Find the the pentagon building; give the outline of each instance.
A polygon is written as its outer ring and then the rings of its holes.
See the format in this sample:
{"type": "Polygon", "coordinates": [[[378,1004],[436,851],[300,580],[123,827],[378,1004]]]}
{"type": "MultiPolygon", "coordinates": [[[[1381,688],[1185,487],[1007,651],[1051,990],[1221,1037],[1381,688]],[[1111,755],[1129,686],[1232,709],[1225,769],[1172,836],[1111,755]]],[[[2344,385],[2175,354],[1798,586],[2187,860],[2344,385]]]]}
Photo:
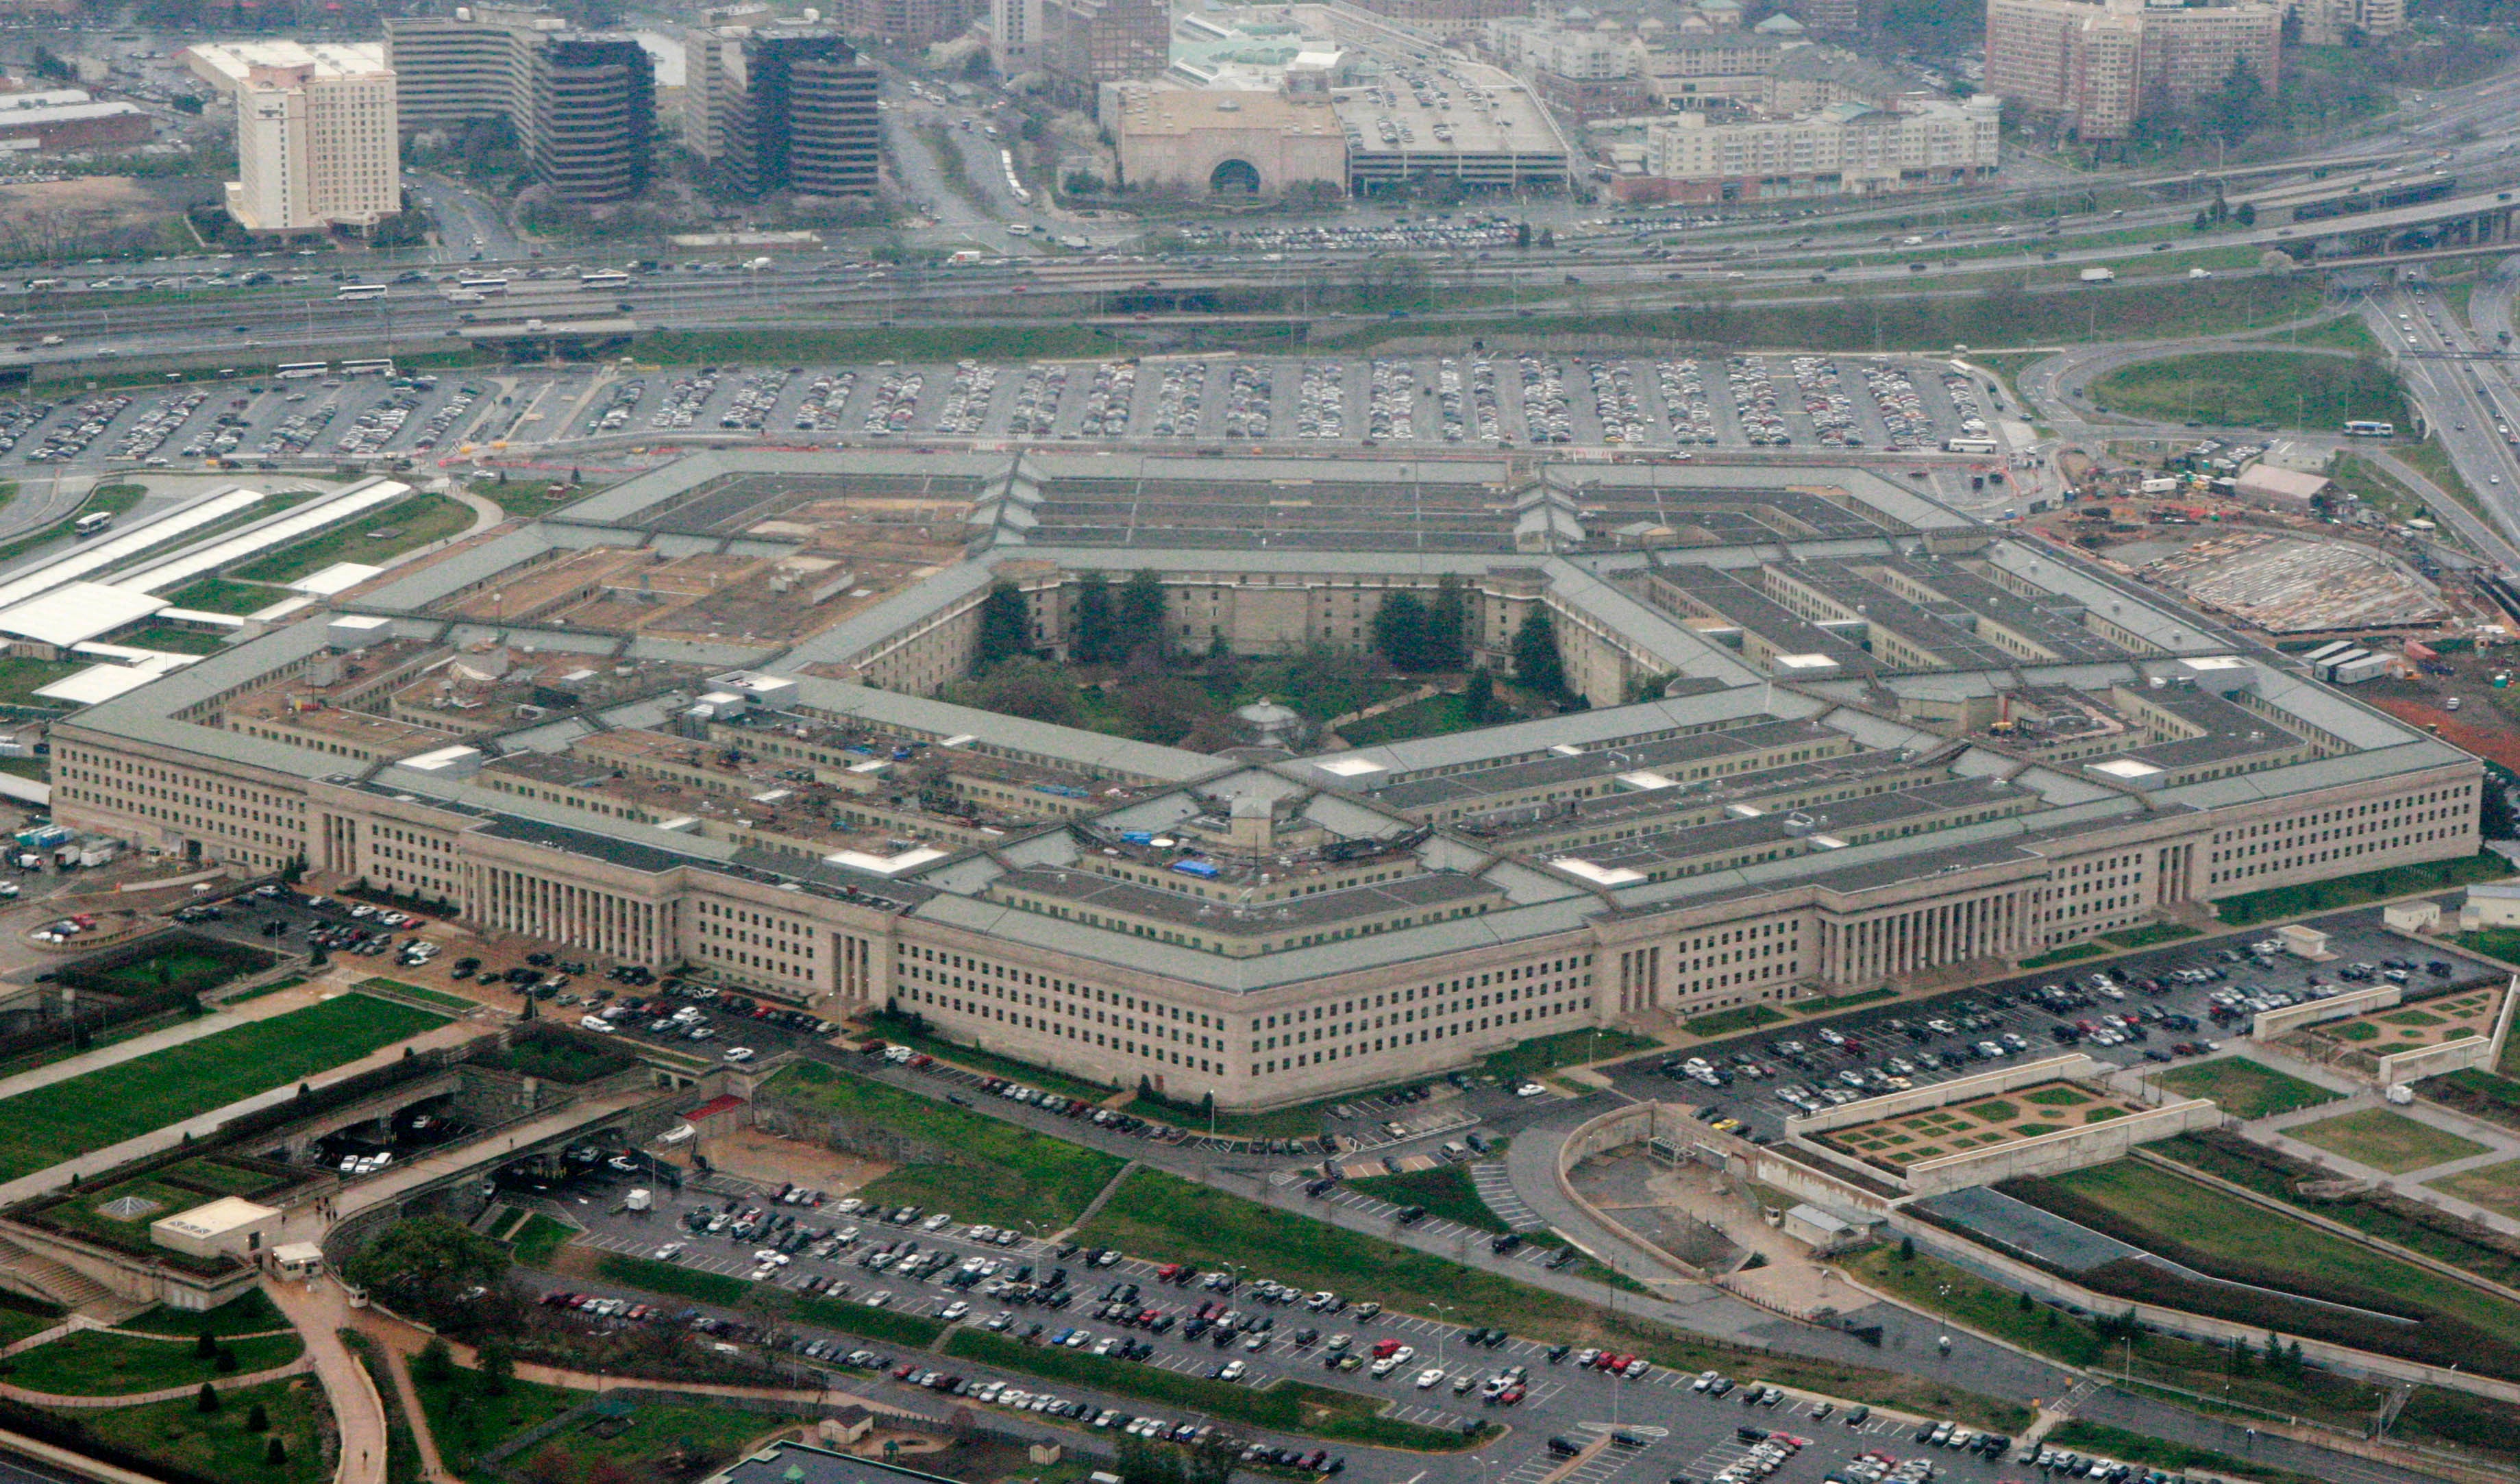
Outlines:
{"type": "Polygon", "coordinates": [[[1095,1077],[1252,1108],[1444,1070],[1537,1033],[1859,988],[1944,967],[2032,953],[2233,892],[2474,852],[2481,765],[2151,594],[1859,471],[1413,460],[847,454],[700,454],[537,520],[512,523],[332,599],[330,607],[91,708],[55,730],[56,811],[62,822],[260,872],[303,855],[317,871],[457,904],[470,923],[652,966],[678,962],[830,1014],[893,1000],[966,1041],[1095,1077]],[[980,600],[1002,578],[1025,594],[1041,650],[1059,654],[1080,573],[1157,571],[1184,649],[1364,645],[1384,595],[1459,576],[1480,658],[1502,668],[1526,611],[1550,611],[1571,684],[1591,704],[1554,718],[1328,755],[1228,759],[966,709],[928,697],[968,669],[980,600]]]}

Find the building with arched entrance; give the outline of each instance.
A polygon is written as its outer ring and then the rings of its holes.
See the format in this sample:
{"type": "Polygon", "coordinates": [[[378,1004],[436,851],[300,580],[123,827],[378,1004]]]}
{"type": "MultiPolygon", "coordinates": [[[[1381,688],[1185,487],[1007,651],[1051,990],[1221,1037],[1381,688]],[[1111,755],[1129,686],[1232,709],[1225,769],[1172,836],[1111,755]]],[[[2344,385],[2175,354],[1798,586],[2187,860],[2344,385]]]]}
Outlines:
{"type": "Polygon", "coordinates": [[[1232,195],[1279,194],[1295,185],[1325,181],[1345,188],[1347,173],[1347,139],[1328,99],[1296,100],[1273,92],[1155,90],[1127,95],[1115,126],[1122,178],[1131,185],[1171,187],[1232,195]]]}

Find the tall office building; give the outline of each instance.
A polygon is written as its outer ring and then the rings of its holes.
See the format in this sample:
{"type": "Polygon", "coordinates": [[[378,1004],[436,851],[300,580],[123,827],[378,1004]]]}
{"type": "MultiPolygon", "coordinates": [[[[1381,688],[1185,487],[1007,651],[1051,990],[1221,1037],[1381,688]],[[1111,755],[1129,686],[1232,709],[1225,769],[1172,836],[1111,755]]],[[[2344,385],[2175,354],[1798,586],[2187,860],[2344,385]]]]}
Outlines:
{"type": "Polygon", "coordinates": [[[2163,6],[2133,0],[1989,0],[1985,92],[2018,99],[2031,110],[2063,114],[2086,141],[2123,138],[2148,108],[2190,106],[2221,88],[2236,64],[2246,64],[2270,94],[2278,82],[2283,9],[2257,1],[2192,7],[2163,6]]]}
{"type": "Polygon", "coordinates": [[[696,156],[724,161],[739,183],[755,194],[786,189],[812,195],[874,195],[878,186],[878,134],[876,68],[838,33],[803,27],[728,25],[693,30],[686,38],[686,143],[696,156]]]}
{"type": "Polygon", "coordinates": [[[655,131],[653,62],[630,35],[572,32],[562,20],[532,8],[458,7],[451,17],[391,18],[386,21],[386,61],[403,80],[404,121],[412,126],[458,128],[485,118],[507,118],[536,174],[562,200],[584,203],[624,200],[642,193],[651,178],[655,131]]]}
{"type": "Polygon", "coordinates": [[[400,210],[396,78],[377,45],[303,45],[290,40],[195,47],[186,58],[193,71],[232,97],[237,111],[240,179],[226,184],[226,207],[232,218],[251,232],[283,233],[340,226],[367,229],[400,210]]]}
{"type": "Polygon", "coordinates": [[[1003,78],[1032,69],[1038,63],[1044,27],[1044,0],[990,0],[991,65],[1003,78]]]}

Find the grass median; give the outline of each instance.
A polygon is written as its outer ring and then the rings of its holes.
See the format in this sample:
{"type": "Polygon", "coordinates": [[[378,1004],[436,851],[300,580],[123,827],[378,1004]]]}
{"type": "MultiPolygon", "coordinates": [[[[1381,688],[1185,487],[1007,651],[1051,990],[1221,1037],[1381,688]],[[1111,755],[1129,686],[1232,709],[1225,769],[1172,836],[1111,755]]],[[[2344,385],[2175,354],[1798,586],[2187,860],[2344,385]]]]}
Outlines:
{"type": "Polygon", "coordinates": [[[1972,1425],[2015,1433],[2031,1419],[2027,1408],[1952,1387],[1929,1377],[1779,1354],[1692,1336],[1599,1305],[1202,1187],[1160,1172],[1141,1169],[1080,1233],[1080,1239],[1157,1261],[1192,1261],[1212,1269],[1229,1265],[1308,1289],[1328,1289],[1403,1312],[1504,1327],[1523,1337],[1633,1350],[1665,1367],[1689,1371],[1713,1369],[1851,1401],[1959,1419],[1972,1425]]]}
{"type": "Polygon", "coordinates": [[[961,1220],[1054,1230],[1073,1220],[1126,1164],[1120,1158],[815,1062],[800,1062],[779,1072],[762,1090],[761,1097],[837,1121],[876,1124],[919,1142],[931,1162],[907,1164],[857,1192],[870,1199],[950,1212],[961,1220]]]}
{"type": "Polygon", "coordinates": [[[1495,1429],[1484,1427],[1474,1435],[1385,1418],[1378,1415],[1388,1404],[1385,1398],[1284,1380],[1264,1389],[1063,1349],[1032,1345],[982,1330],[962,1329],[946,1343],[946,1355],[1230,1422],[1370,1446],[1426,1452],[1455,1451],[1480,1446],[1495,1429]]]}
{"type": "Polygon", "coordinates": [[[343,1064],[445,1022],[443,1015],[348,993],[308,1008],[246,1024],[0,1101],[0,1180],[15,1179],[343,1064]]]}

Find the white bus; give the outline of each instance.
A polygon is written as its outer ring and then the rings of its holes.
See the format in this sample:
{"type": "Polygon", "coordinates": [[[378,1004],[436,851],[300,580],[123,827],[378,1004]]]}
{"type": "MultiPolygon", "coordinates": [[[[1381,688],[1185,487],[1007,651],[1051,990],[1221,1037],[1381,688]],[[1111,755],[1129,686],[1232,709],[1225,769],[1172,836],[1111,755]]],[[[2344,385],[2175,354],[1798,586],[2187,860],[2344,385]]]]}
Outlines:
{"type": "Polygon", "coordinates": [[[337,301],[364,300],[382,298],[387,295],[387,286],[381,284],[348,284],[340,287],[337,292],[337,301]]]}
{"type": "Polygon", "coordinates": [[[2344,423],[2343,431],[2346,436],[2390,438],[2396,435],[2393,423],[2383,421],[2356,420],[2344,423]]]}
{"type": "Polygon", "coordinates": [[[328,371],[330,363],[324,362],[308,363],[285,363],[276,367],[274,375],[279,380],[306,380],[324,376],[328,371]]]}
{"type": "Polygon", "coordinates": [[[80,517],[73,525],[74,535],[80,537],[90,536],[108,528],[115,517],[112,511],[100,511],[80,517]]]}
{"type": "Polygon", "coordinates": [[[585,290],[607,291],[626,289],[631,283],[630,275],[624,271],[614,270],[581,271],[578,285],[585,290]]]}

